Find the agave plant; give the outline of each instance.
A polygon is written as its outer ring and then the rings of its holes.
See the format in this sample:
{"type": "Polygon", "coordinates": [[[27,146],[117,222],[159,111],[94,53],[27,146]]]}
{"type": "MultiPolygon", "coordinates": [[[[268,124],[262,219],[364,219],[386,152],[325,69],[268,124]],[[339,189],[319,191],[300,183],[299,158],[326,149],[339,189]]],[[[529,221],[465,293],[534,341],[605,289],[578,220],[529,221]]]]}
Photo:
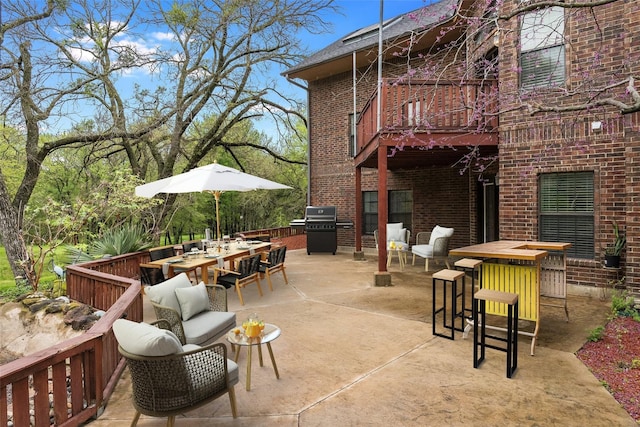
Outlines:
{"type": "Polygon", "coordinates": [[[89,244],[86,252],[79,248],[71,245],[66,246],[66,254],[68,259],[68,263],[74,263],[101,258],[108,255],[112,256],[135,252],[150,248],[152,245],[148,239],[148,235],[141,226],[135,225],[124,225],[116,229],[106,230],[100,237],[89,244]]]}

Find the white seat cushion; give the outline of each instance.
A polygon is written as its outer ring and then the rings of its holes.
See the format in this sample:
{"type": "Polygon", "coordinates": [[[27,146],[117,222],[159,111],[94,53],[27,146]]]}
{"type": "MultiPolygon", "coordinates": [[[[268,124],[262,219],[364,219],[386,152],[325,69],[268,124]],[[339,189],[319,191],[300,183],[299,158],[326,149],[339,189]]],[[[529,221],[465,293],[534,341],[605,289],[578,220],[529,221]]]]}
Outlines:
{"type": "Polygon", "coordinates": [[[117,319],[114,323],[112,328],[115,336],[120,346],[129,353],[144,356],[163,356],[177,353],[182,351],[182,345],[174,333],[168,330],[161,329],[146,323],[139,323],[124,319],[117,319]]]}
{"type": "Polygon", "coordinates": [[[411,249],[412,253],[421,257],[426,258],[432,258],[433,256],[433,246],[431,245],[415,245],[411,247],[411,249]]]}
{"type": "Polygon", "coordinates": [[[454,230],[453,228],[441,227],[437,224],[433,229],[430,236],[429,245],[433,246],[434,245],[437,238],[444,237],[452,237],[454,230]]]}
{"type": "Polygon", "coordinates": [[[179,303],[183,322],[202,312],[209,309],[209,300],[206,288],[204,282],[201,281],[197,286],[175,288],[175,293],[179,303]]]}
{"type": "Polygon", "coordinates": [[[185,340],[187,344],[204,344],[213,341],[222,336],[231,329],[236,326],[236,316],[234,312],[205,311],[185,321],[182,324],[185,335],[185,340]]]}
{"type": "Polygon", "coordinates": [[[189,279],[185,273],[182,273],[157,285],[145,287],[145,294],[149,297],[151,301],[159,305],[165,306],[173,309],[182,315],[180,305],[175,292],[175,289],[180,288],[193,287],[189,279]]]}

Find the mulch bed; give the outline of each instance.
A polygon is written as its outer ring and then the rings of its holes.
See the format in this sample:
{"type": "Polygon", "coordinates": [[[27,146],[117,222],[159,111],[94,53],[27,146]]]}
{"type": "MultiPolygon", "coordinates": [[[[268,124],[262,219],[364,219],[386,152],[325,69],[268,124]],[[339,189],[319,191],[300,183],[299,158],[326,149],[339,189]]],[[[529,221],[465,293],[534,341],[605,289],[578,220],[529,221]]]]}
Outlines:
{"type": "Polygon", "coordinates": [[[640,423],[640,322],[628,317],[614,317],[605,327],[602,336],[598,341],[586,343],[575,355],[582,361],[635,420],[640,423]]]}

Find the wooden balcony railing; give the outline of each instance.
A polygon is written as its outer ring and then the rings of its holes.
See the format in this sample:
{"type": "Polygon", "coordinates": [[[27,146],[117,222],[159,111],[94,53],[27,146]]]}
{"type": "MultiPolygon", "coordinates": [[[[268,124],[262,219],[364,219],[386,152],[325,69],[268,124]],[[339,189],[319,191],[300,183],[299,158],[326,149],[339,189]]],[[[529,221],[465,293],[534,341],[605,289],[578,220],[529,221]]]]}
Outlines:
{"type": "MultiPolygon", "coordinates": [[[[395,79],[383,79],[381,91],[382,95],[380,113],[381,132],[389,133],[406,131],[410,129],[414,132],[444,133],[457,132],[495,132],[498,122],[497,82],[492,80],[467,81],[463,83],[420,80],[401,82],[395,79]]],[[[357,149],[362,149],[377,135],[378,95],[376,91],[371,97],[361,112],[357,127],[357,149]]]]}

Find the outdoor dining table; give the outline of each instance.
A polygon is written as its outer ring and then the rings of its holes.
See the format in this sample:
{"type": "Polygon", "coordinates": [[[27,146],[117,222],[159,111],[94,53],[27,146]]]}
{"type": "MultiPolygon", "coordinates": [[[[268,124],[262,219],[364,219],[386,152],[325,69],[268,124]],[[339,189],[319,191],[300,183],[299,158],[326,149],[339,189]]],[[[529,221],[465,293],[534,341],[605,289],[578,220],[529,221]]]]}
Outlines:
{"type": "Polygon", "coordinates": [[[217,266],[224,267],[224,263],[229,263],[229,268],[233,269],[235,259],[257,252],[267,251],[271,247],[271,242],[253,241],[244,241],[240,243],[230,243],[228,250],[222,249],[213,249],[213,253],[201,251],[195,255],[189,253],[147,262],[146,265],[154,265],[160,268],[167,267],[167,275],[172,278],[175,274],[175,269],[182,271],[189,271],[201,268],[201,272],[202,280],[205,284],[209,283],[208,267],[213,266],[217,266]]]}
{"type": "MultiPolygon", "coordinates": [[[[483,260],[480,287],[505,292],[517,293],[519,297],[519,320],[526,320],[536,323],[533,332],[523,331],[517,331],[520,334],[532,337],[531,348],[531,354],[533,356],[540,325],[540,295],[565,299],[565,311],[568,315],[566,308],[566,251],[572,244],[560,242],[512,241],[502,240],[463,247],[450,250],[449,255],[454,256],[478,258],[483,260]],[[554,253],[549,263],[543,264],[550,251],[554,253]]],[[[502,316],[507,316],[505,305],[487,302],[487,313],[502,316]]]]}

